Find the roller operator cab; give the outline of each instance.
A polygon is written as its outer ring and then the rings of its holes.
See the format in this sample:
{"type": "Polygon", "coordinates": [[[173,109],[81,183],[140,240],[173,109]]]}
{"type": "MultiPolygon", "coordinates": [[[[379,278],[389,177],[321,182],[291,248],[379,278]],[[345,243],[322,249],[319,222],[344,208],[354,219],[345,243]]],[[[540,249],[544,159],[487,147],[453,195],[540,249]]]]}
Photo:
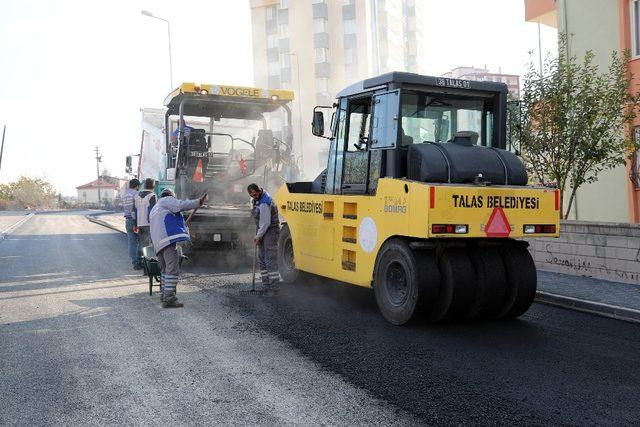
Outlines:
{"type": "Polygon", "coordinates": [[[394,72],[362,81],[340,92],[333,107],[315,107],[313,119],[313,134],[327,139],[330,146],[327,168],[312,182],[287,183],[279,189],[276,198],[283,220],[278,249],[279,270],[284,281],[291,282],[303,271],[373,289],[381,313],[392,324],[404,324],[418,314],[432,321],[462,318],[507,318],[521,316],[533,302],[537,282],[535,265],[523,238],[557,237],[559,232],[559,199],[556,189],[528,186],[526,169],[519,158],[507,149],[507,86],[501,83],[478,82],[394,72]],[[325,108],[330,115],[330,135],[325,136],[325,108]]]}

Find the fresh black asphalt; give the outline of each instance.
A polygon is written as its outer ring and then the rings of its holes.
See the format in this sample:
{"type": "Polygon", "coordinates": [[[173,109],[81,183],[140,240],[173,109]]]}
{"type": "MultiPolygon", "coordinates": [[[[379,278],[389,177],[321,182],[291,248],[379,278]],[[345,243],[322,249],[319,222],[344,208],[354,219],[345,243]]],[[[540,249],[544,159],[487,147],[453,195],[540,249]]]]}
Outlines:
{"type": "Polygon", "coordinates": [[[371,290],[303,276],[295,285],[284,286],[277,297],[248,293],[251,281],[247,260],[229,253],[200,255],[196,265],[188,265],[179,292],[186,308],[178,310],[161,310],[156,295],[148,297],[146,280],[128,268],[124,236],[89,222],[80,214],[37,215],[0,243],[0,386],[3,391],[0,424],[159,424],[515,424],[624,425],[637,424],[640,405],[640,333],[639,325],[536,304],[520,320],[452,323],[437,325],[418,322],[401,328],[387,324],[378,313],[371,290]]]}

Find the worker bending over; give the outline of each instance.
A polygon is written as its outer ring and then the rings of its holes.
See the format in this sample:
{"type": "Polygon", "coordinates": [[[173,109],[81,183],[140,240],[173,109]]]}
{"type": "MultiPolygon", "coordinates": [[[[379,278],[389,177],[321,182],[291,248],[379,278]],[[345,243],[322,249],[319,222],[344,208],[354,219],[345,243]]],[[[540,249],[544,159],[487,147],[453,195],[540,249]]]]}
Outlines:
{"type": "Polygon", "coordinates": [[[151,244],[149,218],[151,210],[157,202],[156,194],[154,193],[155,181],[151,177],[144,180],[144,189],[137,194],[134,198],[134,207],[132,217],[134,221],[135,230],[138,234],[139,243],[138,244],[138,253],[141,254],[143,248],[151,244]]]}
{"type": "Polygon", "coordinates": [[[256,230],[255,243],[258,247],[262,284],[265,290],[273,292],[278,290],[278,286],[280,279],[277,264],[277,245],[279,233],[279,225],[278,210],[276,205],[269,194],[253,182],[246,188],[252,199],[252,215],[256,224],[256,230]]]}
{"type": "Polygon", "coordinates": [[[179,255],[176,248],[176,243],[191,240],[181,212],[197,208],[205,202],[206,194],[199,199],[189,200],[178,200],[170,189],[166,189],[161,193],[160,198],[152,209],[150,215],[150,231],[151,237],[161,270],[161,283],[163,290],[161,298],[163,308],[183,307],[182,303],[178,302],[176,295],[176,289],[179,277],[179,255]]]}

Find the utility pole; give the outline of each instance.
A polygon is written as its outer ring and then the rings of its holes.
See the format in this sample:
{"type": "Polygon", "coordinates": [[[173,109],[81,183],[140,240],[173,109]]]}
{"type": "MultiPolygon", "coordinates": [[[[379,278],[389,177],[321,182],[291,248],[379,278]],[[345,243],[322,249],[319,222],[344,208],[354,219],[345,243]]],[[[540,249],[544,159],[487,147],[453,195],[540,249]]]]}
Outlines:
{"type": "Polygon", "coordinates": [[[97,145],[94,150],[96,154],[96,159],[97,175],[98,181],[97,179],[98,199],[98,208],[101,209],[101,200],[100,179],[100,173],[99,166],[101,161],[101,157],[99,153],[99,148],[97,145]]]}
{"type": "Polygon", "coordinates": [[[538,48],[539,56],[540,78],[542,79],[543,77],[543,66],[542,59],[541,40],[541,36],[540,23],[538,23],[538,44],[539,50],[538,48]]]}
{"type": "Polygon", "coordinates": [[[1,167],[3,151],[5,138],[6,129],[6,125],[4,125],[3,130],[2,138],[2,142],[0,148],[0,167],[1,167]]]}

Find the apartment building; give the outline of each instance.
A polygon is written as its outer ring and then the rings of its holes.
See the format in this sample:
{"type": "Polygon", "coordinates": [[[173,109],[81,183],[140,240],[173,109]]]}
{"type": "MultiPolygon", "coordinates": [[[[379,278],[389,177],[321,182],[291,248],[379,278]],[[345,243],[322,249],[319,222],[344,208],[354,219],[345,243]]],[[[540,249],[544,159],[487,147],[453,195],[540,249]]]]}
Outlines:
{"type": "Polygon", "coordinates": [[[519,99],[520,95],[520,79],[519,75],[509,74],[503,74],[500,69],[497,73],[493,72],[489,72],[487,68],[463,67],[458,67],[442,75],[445,77],[476,81],[484,81],[501,82],[507,84],[509,92],[515,99],[519,99]]]}
{"type": "MultiPolygon", "coordinates": [[[[557,28],[559,32],[568,34],[567,51],[560,53],[581,58],[588,49],[595,53],[594,62],[603,71],[607,69],[610,63],[611,52],[630,49],[631,55],[631,72],[635,76],[631,84],[636,92],[640,81],[640,0],[525,0],[525,21],[535,22],[557,28]]],[[[583,220],[640,223],[640,166],[636,155],[626,165],[601,173],[596,183],[583,185],[579,190],[569,218],[583,220]]],[[[640,118],[637,118],[631,130],[636,137],[640,136],[640,118]]]]}
{"type": "MultiPolygon", "coordinates": [[[[391,71],[407,71],[419,73],[423,70],[424,36],[422,32],[423,0],[251,0],[254,70],[255,85],[260,87],[293,89],[296,98],[293,107],[293,124],[294,146],[302,161],[303,170],[310,177],[326,166],[325,153],[327,148],[323,142],[311,134],[310,125],[313,108],[317,105],[331,105],[335,94],[349,84],[372,76],[391,71]]],[[[280,131],[276,122],[273,126],[276,133],[280,131]]]]}

